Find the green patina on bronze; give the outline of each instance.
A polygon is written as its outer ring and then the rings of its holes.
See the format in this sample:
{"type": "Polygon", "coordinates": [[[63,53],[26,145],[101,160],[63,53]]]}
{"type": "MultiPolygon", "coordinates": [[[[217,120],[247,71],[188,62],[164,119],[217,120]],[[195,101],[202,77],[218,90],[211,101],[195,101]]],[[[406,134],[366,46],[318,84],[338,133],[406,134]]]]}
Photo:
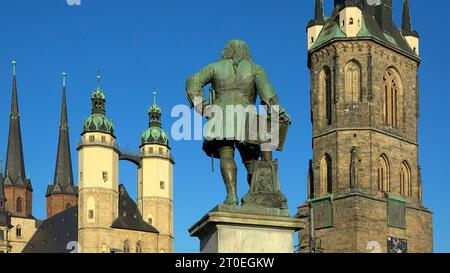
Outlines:
{"type": "Polygon", "coordinates": [[[237,188],[237,168],[234,159],[235,149],[238,149],[248,174],[248,182],[250,186],[250,191],[243,199],[243,206],[248,207],[261,207],[287,209],[287,199],[281,192],[278,177],[278,163],[272,159],[272,152],[261,152],[261,141],[248,138],[248,134],[239,132],[249,132],[249,124],[247,118],[243,121],[237,117],[237,113],[232,113],[233,117],[227,117],[226,109],[230,106],[240,106],[244,107],[255,106],[258,95],[262,103],[270,109],[279,108],[277,113],[284,124],[290,124],[291,119],[284,109],[279,106],[279,100],[273,87],[263,67],[254,63],[246,42],[238,40],[231,40],[226,45],[218,61],[207,66],[191,77],[187,79],[186,94],[191,106],[198,112],[207,117],[208,121],[205,131],[203,149],[206,154],[211,157],[220,158],[221,171],[227,191],[226,205],[238,205],[237,188]],[[208,109],[218,108],[223,110],[222,132],[214,132],[212,122],[215,117],[208,114],[208,109]],[[204,94],[204,86],[211,85],[210,94],[207,100],[204,94]],[[235,120],[231,125],[228,120],[235,120]]]}

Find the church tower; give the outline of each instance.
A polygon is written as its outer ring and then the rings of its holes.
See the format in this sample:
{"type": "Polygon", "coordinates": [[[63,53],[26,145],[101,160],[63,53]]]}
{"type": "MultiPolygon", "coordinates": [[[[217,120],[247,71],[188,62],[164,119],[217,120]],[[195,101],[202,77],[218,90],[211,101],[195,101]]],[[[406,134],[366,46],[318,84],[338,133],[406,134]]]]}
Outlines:
{"type": "Polygon", "coordinates": [[[173,169],[174,161],[170,151],[168,135],[162,128],[161,118],[162,112],[161,108],[156,104],[156,93],[154,93],[154,100],[153,105],[148,109],[149,121],[149,128],[142,133],[140,150],[141,158],[141,165],[138,171],[138,206],[145,221],[149,224],[154,226],[159,232],[159,252],[173,252],[173,169]]]}
{"type": "Polygon", "coordinates": [[[11,246],[9,242],[9,238],[10,236],[9,234],[12,227],[10,214],[6,211],[6,205],[5,207],[6,200],[4,192],[3,180],[2,163],[0,159],[0,254],[4,253],[8,253],[10,252],[12,247],[11,246]]]}
{"type": "MultiPolygon", "coordinates": [[[[419,90],[418,73],[420,62],[418,47],[419,41],[417,32],[412,30],[409,9],[409,0],[404,0],[403,25],[401,29],[397,28],[392,17],[392,0],[383,0],[377,5],[370,5],[368,0],[336,0],[331,16],[323,20],[323,0],[316,0],[316,18],[308,24],[308,64],[311,80],[311,116],[313,131],[313,159],[310,164],[308,188],[308,201],[300,209],[300,215],[304,215],[309,205],[314,211],[315,237],[320,238],[323,252],[432,252],[432,213],[424,207],[422,200],[422,184],[418,152],[419,90]]],[[[304,230],[300,236],[301,243],[307,237],[304,230]]]]}
{"type": "Polygon", "coordinates": [[[6,164],[4,179],[4,188],[6,200],[6,210],[11,213],[12,216],[17,217],[28,218],[32,217],[32,194],[33,190],[31,182],[26,176],[22,143],[17,89],[16,74],[16,62],[13,60],[13,75],[12,94],[9,133],[6,164]]]}
{"type": "Polygon", "coordinates": [[[47,218],[49,218],[64,211],[65,210],[77,205],[78,197],[78,188],[74,185],[70,147],[68,121],[66,97],[66,73],[63,73],[62,102],[60,123],[59,132],[59,138],[55,170],[54,181],[53,185],[48,186],[46,195],[47,205],[47,218]]]}
{"type": "Polygon", "coordinates": [[[118,183],[119,157],[119,151],[116,144],[116,139],[114,135],[114,126],[112,122],[106,115],[106,96],[100,87],[100,76],[97,76],[98,86],[91,96],[92,106],[92,113],[89,117],[85,119],[81,136],[81,141],[78,147],[79,173],[79,188],[78,235],[81,251],[85,253],[94,253],[101,252],[112,239],[111,234],[105,231],[110,229],[112,224],[118,217],[118,212],[119,204],[118,195],[119,187],[118,183]]]}

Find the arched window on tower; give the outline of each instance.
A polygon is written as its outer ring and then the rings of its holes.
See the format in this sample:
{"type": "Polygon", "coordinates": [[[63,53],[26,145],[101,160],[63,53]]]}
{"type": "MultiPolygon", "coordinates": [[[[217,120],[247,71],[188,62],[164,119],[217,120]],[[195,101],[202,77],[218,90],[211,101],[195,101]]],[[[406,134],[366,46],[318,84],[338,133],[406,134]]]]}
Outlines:
{"type": "Polygon", "coordinates": [[[142,245],[141,241],[138,241],[136,244],[136,253],[142,253],[142,245]]]}
{"type": "Polygon", "coordinates": [[[345,102],[348,103],[356,103],[361,101],[361,71],[360,67],[356,62],[352,61],[345,66],[345,102]]]}
{"type": "Polygon", "coordinates": [[[379,159],[378,164],[378,190],[382,192],[388,192],[390,191],[389,172],[389,165],[387,159],[385,155],[381,155],[379,159]]]}
{"type": "Polygon", "coordinates": [[[320,165],[320,193],[322,196],[328,194],[332,193],[332,163],[331,158],[327,153],[322,159],[320,165]]]}
{"type": "Polygon", "coordinates": [[[331,70],[326,66],[321,72],[319,76],[319,105],[321,115],[321,119],[325,119],[328,126],[332,124],[332,95],[331,74],[331,70]]]}
{"type": "Polygon", "coordinates": [[[130,253],[130,245],[128,240],[126,240],[123,245],[123,252],[126,253],[130,253]]]}
{"type": "Polygon", "coordinates": [[[22,230],[21,225],[17,225],[16,228],[16,238],[21,238],[22,236],[22,230]]]}
{"type": "Polygon", "coordinates": [[[397,72],[392,68],[390,68],[385,72],[384,77],[384,96],[383,101],[384,119],[384,123],[390,127],[397,128],[399,124],[399,112],[400,105],[399,100],[401,97],[401,91],[402,93],[401,87],[400,78],[397,72]]]}
{"type": "Polygon", "coordinates": [[[402,163],[400,173],[400,195],[407,196],[412,196],[411,181],[411,175],[409,166],[407,162],[406,161],[402,163]]]}
{"type": "Polygon", "coordinates": [[[16,212],[18,213],[22,213],[23,209],[23,199],[20,197],[19,196],[16,200],[16,212]]]}

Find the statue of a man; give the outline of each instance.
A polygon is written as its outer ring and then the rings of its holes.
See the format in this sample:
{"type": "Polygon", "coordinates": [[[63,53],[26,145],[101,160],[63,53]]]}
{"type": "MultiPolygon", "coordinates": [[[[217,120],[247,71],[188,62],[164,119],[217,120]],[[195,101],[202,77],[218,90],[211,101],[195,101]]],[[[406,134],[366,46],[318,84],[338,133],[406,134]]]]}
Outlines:
{"type": "MultiPolygon", "coordinates": [[[[218,62],[209,65],[191,77],[187,80],[186,93],[192,107],[210,121],[212,117],[208,113],[208,109],[218,107],[225,110],[229,106],[255,106],[257,96],[259,95],[262,104],[278,110],[279,118],[285,122],[290,122],[290,117],[283,108],[279,107],[279,101],[264,69],[253,62],[248,46],[244,41],[232,40],[227,43],[218,62]],[[204,93],[204,87],[211,83],[210,97],[207,102],[204,93]]],[[[208,156],[220,159],[220,168],[227,192],[226,205],[238,205],[237,186],[237,168],[234,158],[235,148],[239,151],[248,174],[248,183],[252,181],[253,162],[259,159],[261,155],[260,143],[247,139],[247,134],[242,135],[241,132],[248,132],[249,122],[237,122],[232,125],[226,124],[230,119],[223,116],[223,134],[209,134],[205,132],[203,150],[208,156]]],[[[235,121],[240,118],[231,117],[235,121]]]]}

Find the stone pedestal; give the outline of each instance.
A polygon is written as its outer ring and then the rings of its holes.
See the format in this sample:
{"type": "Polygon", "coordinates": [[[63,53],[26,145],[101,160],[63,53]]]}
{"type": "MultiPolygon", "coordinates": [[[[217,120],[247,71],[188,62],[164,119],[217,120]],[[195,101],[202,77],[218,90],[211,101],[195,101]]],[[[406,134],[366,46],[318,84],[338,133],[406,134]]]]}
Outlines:
{"type": "Polygon", "coordinates": [[[294,233],[304,228],[304,221],[286,216],[286,210],[270,209],[249,209],[241,207],[221,205],[212,210],[206,215],[189,230],[191,236],[200,238],[200,249],[201,253],[294,253],[294,233]]]}

